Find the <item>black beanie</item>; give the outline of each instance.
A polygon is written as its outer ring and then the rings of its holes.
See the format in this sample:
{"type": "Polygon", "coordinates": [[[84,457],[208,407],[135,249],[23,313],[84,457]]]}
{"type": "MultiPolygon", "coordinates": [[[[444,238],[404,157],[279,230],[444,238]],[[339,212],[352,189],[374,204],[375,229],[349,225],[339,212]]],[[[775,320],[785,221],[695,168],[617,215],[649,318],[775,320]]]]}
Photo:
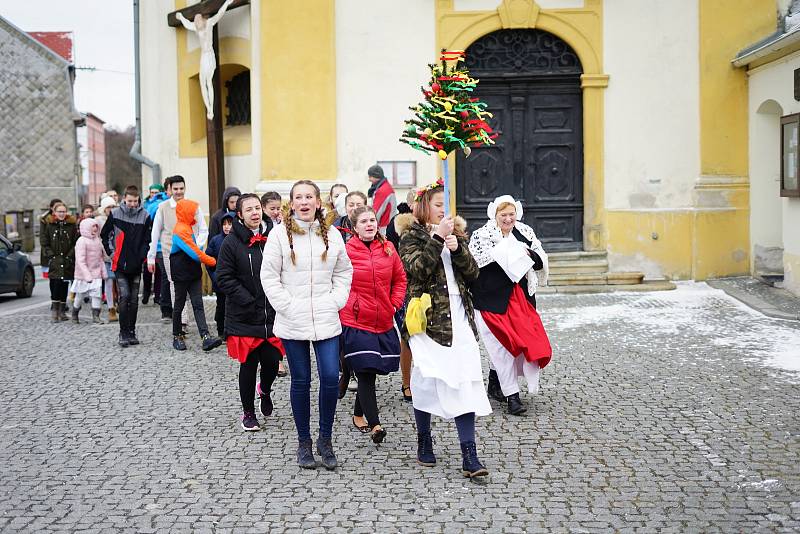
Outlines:
{"type": "Polygon", "coordinates": [[[383,179],[385,178],[384,172],[381,166],[377,165],[374,165],[368,168],[368,176],[376,178],[383,179]]]}

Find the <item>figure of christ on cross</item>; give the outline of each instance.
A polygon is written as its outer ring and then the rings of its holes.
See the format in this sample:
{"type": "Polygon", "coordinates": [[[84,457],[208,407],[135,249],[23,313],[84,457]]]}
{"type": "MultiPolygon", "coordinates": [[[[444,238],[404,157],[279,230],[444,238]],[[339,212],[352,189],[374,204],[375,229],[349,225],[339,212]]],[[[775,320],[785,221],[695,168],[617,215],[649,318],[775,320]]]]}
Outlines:
{"type": "Polygon", "coordinates": [[[207,119],[214,119],[214,91],[213,78],[216,67],[216,57],[213,45],[213,28],[223,16],[229,6],[234,0],[226,0],[217,13],[206,20],[202,13],[197,13],[192,21],[187,20],[179,10],[175,16],[187,30],[196,32],[201,48],[199,79],[202,97],[207,111],[207,119]]]}
{"type": "Polygon", "coordinates": [[[198,3],[167,14],[167,24],[171,27],[184,26],[187,30],[196,32],[200,41],[201,49],[199,76],[202,97],[207,110],[206,132],[208,173],[209,205],[219,206],[225,186],[222,110],[220,99],[215,99],[215,94],[220,94],[220,85],[218,63],[219,50],[218,45],[218,22],[226,12],[249,4],[250,0],[204,0],[198,3]]]}

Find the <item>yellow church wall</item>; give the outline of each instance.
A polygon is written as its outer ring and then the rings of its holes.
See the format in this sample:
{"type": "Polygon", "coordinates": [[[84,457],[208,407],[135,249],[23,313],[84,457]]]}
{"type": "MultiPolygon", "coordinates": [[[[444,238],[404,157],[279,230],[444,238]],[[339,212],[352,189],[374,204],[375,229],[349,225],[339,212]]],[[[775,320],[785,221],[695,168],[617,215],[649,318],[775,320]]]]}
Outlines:
{"type": "Polygon", "coordinates": [[[774,0],[699,0],[700,37],[701,151],[701,174],[744,176],[748,175],[748,92],[746,71],[733,66],[731,62],[739,51],[775,31],[776,27],[776,5],[774,0]]]}
{"type": "Polygon", "coordinates": [[[749,233],[749,209],[728,209],[726,210],[699,210],[694,212],[694,257],[692,279],[701,280],[736,275],[745,275],[749,273],[748,237],[749,233]]]}
{"type": "MultiPolygon", "coordinates": [[[[534,0],[503,0],[494,11],[455,11],[453,0],[436,0],[436,34],[437,49],[463,50],[480,37],[497,30],[511,28],[535,28],[552,33],[563,39],[575,50],[581,61],[584,73],[582,77],[584,125],[584,249],[589,250],[606,250],[605,208],[603,170],[603,90],[608,84],[608,77],[603,71],[602,0],[585,0],[583,8],[555,9],[542,9],[534,0]]],[[[451,154],[450,161],[451,172],[455,173],[455,160],[451,154]]],[[[454,208],[455,191],[451,191],[451,204],[454,208]]]]}
{"type": "Polygon", "coordinates": [[[692,277],[693,244],[691,238],[694,228],[694,219],[692,210],[655,210],[651,211],[629,210],[607,210],[607,223],[609,236],[608,251],[610,263],[618,270],[642,271],[649,278],[687,279],[692,277]]]}
{"type": "Polygon", "coordinates": [[[260,12],[261,46],[261,97],[262,107],[261,180],[293,180],[305,178],[324,181],[333,179],[337,176],[336,84],[335,21],[335,5],[329,0],[304,0],[300,3],[281,0],[262,0],[260,12]]]}
{"type": "Polygon", "coordinates": [[[800,296],[800,255],[792,254],[784,250],[783,256],[784,272],[784,287],[795,294],[800,296]]]}
{"type": "Polygon", "coordinates": [[[745,71],[734,67],[730,62],[739,50],[774,32],[776,25],[776,6],[774,0],[699,0],[700,58],[700,140],[701,174],[695,186],[695,215],[692,239],[695,243],[692,276],[696,279],[749,273],[749,238],[748,85],[745,71]]]}

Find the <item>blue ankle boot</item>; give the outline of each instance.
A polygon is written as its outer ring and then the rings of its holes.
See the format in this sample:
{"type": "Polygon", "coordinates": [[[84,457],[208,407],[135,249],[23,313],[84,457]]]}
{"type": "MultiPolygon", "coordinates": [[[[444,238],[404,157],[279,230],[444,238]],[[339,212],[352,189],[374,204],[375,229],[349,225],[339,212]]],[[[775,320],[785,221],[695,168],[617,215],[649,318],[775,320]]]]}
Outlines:
{"type": "Polygon", "coordinates": [[[431,433],[427,432],[428,433],[418,433],[418,443],[417,460],[420,465],[428,467],[436,466],[436,458],[433,451],[433,443],[431,433]]]}
{"type": "Polygon", "coordinates": [[[462,472],[464,476],[470,478],[487,476],[489,473],[487,469],[482,465],[477,456],[476,443],[473,441],[461,442],[462,460],[462,472]]]}

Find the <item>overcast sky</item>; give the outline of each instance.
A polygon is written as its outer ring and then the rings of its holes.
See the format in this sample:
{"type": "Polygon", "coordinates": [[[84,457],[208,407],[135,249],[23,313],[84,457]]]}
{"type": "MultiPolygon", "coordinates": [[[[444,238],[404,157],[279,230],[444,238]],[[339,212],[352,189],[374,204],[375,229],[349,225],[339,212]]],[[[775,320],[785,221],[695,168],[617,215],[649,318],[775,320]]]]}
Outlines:
{"type": "Polygon", "coordinates": [[[20,1],[0,0],[0,14],[24,31],[72,31],[74,39],[74,62],[77,67],[95,67],[97,71],[77,70],[75,85],[75,101],[77,109],[82,112],[91,112],[105,121],[109,126],[122,127],[133,124],[135,120],[133,31],[133,0],[24,0],[20,1]]]}

